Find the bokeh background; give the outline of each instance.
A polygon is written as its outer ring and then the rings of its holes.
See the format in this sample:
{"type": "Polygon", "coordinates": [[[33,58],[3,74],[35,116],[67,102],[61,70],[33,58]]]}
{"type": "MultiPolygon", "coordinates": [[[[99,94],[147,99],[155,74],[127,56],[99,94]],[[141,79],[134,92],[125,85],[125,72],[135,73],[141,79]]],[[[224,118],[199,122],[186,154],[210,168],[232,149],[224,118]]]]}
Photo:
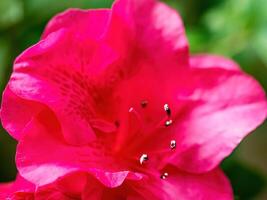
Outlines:
{"type": "MultiPolygon", "coordinates": [[[[230,57],[240,64],[243,70],[255,77],[262,85],[267,90],[267,0],[164,0],[169,4],[180,12],[183,18],[192,53],[206,52],[219,54],[230,57]]],[[[110,7],[113,0],[0,0],[0,92],[1,94],[9,77],[12,69],[12,63],[15,57],[28,47],[38,41],[46,23],[53,15],[70,7],[87,8],[110,7]]],[[[222,167],[230,179],[234,189],[236,199],[247,200],[245,199],[266,200],[267,198],[267,123],[265,123],[244,140],[231,156],[222,162],[222,167]]],[[[9,181],[14,180],[16,173],[14,159],[16,143],[0,126],[0,182],[9,181]]]]}

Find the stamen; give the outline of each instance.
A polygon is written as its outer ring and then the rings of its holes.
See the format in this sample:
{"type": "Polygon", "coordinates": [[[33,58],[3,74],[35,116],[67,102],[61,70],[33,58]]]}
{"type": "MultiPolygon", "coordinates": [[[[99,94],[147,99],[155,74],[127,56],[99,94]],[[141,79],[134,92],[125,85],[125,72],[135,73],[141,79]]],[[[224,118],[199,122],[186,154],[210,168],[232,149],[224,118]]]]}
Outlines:
{"type": "Polygon", "coordinates": [[[147,100],[143,100],[142,102],[141,100],[141,107],[144,108],[147,106],[148,102],[147,100]]]}
{"type": "Polygon", "coordinates": [[[159,177],[164,180],[168,177],[168,173],[166,172],[164,173],[159,177]]]}
{"type": "Polygon", "coordinates": [[[169,121],[168,119],[165,123],[165,125],[166,127],[171,125],[172,124],[172,120],[170,119],[169,121]]]}
{"type": "Polygon", "coordinates": [[[140,163],[141,165],[146,161],[148,160],[148,155],[146,154],[142,154],[142,156],[140,158],[140,163]]]}
{"type": "Polygon", "coordinates": [[[170,147],[172,150],[176,148],[176,141],[175,140],[171,140],[170,145],[170,147]]]}
{"type": "Polygon", "coordinates": [[[169,117],[171,115],[171,111],[168,104],[166,104],[164,105],[164,109],[169,117]]]}
{"type": "Polygon", "coordinates": [[[134,110],[133,107],[130,107],[129,110],[129,112],[132,112],[134,110]]]}

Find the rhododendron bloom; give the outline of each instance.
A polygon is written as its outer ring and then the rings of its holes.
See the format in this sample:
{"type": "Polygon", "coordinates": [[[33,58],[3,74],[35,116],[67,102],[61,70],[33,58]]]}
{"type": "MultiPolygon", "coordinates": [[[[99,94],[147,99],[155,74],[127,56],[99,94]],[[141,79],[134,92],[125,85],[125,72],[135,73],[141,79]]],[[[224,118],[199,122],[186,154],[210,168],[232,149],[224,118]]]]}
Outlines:
{"type": "Polygon", "coordinates": [[[1,113],[2,123],[11,135],[19,141],[16,158],[16,162],[20,175],[40,188],[55,183],[61,182],[60,192],[73,194],[62,199],[151,199],[233,199],[230,183],[218,166],[223,159],[230,154],[240,141],[266,118],[267,107],[265,94],[259,84],[251,77],[242,72],[237,64],[230,60],[217,56],[204,54],[190,57],[185,33],[181,19],[175,10],[156,0],[117,0],[111,9],[89,10],[70,9],[54,17],[47,26],[39,42],[22,53],[16,60],[11,78],[4,92],[1,113]]]}

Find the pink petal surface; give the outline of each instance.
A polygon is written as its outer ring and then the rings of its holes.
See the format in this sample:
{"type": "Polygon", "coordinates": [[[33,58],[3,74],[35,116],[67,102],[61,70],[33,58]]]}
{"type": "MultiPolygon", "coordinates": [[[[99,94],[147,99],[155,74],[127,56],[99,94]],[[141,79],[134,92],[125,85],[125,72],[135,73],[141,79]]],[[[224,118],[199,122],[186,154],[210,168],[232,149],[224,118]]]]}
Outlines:
{"type": "Polygon", "coordinates": [[[145,57],[154,60],[156,63],[164,61],[166,66],[171,63],[175,63],[177,67],[187,67],[189,59],[189,54],[187,41],[181,18],[175,10],[160,2],[155,0],[141,0],[137,1],[131,0],[118,0],[113,4],[111,22],[107,34],[107,41],[116,49],[128,59],[131,54],[135,57],[145,57]]]}
{"type": "Polygon", "coordinates": [[[43,39],[47,37],[48,35],[61,29],[69,28],[70,29],[80,29],[81,34],[82,33],[86,33],[87,37],[94,39],[99,39],[102,37],[106,30],[109,21],[110,15],[110,9],[87,10],[77,9],[69,9],[52,18],[47,25],[42,36],[43,39]]]}
{"type": "Polygon", "coordinates": [[[46,185],[39,187],[38,188],[35,194],[35,199],[38,200],[48,200],[46,199],[53,200],[69,200],[80,199],[82,193],[87,182],[87,177],[85,173],[72,173],[64,176],[59,179],[51,184],[46,185]]]}
{"type": "MultiPolygon", "coordinates": [[[[96,75],[102,67],[97,63],[99,59],[97,54],[102,55],[102,52],[106,58],[109,51],[105,46],[94,48],[95,44],[89,41],[84,41],[79,38],[75,43],[75,38],[71,41],[69,37],[70,32],[61,29],[59,31],[51,33],[46,39],[41,41],[36,45],[25,51],[16,61],[10,83],[10,87],[13,92],[20,97],[25,99],[42,103],[54,111],[61,123],[65,139],[70,143],[77,144],[82,143],[86,143],[94,138],[95,134],[90,125],[89,118],[94,117],[93,98],[99,98],[93,96],[95,92],[92,88],[93,80],[82,70],[89,70],[96,75]],[[71,42],[77,49],[80,44],[80,51],[72,52],[70,47],[71,42]],[[80,60],[79,57],[84,57],[85,60],[80,60]],[[62,56],[66,56],[63,61],[62,56]],[[89,64],[92,68],[87,68],[89,64]],[[97,66],[100,68],[93,68],[97,66]]],[[[105,67],[106,64],[102,62],[101,65],[105,67]]],[[[113,54],[110,59],[114,59],[113,54]]]]}
{"type": "Polygon", "coordinates": [[[37,119],[35,119],[26,127],[24,136],[20,141],[17,148],[16,163],[21,174],[29,180],[38,185],[43,185],[48,184],[69,173],[79,171],[88,173],[96,177],[100,182],[108,187],[116,187],[122,184],[125,179],[131,179],[138,180],[142,178],[142,174],[135,173],[125,170],[120,166],[118,161],[113,158],[101,143],[97,142],[82,146],[72,146],[64,142],[64,140],[60,134],[60,129],[53,115],[44,110],[37,119]]]}
{"type": "Polygon", "coordinates": [[[7,86],[3,94],[3,99],[1,107],[1,121],[4,128],[8,131],[11,136],[18,140],[21,138],[21,133],[22,135],[23,130],[29,121],[43,109],[42,105],[32,101],[28,101],[17,96],[12,92],[8,86],[7,86]]]}
{"type": "Polygon", "coordinates": [[[211,200],[215,199],[222,200],[233,200],[233,195],[231,186],[228,180],[220,169],[215,169],[210,172],[203,174],[196,175],[182,172],[174,168],[169,169],[169,176],[164,180],[160,179],[159,177],[155,177],[150,179],[145,179],[139,182],[133,182],[127,181],[121,186],[113,189],[105,188],[97,183],[90,179],[86,187],[83,195],[84,199],[112,199],[143,200],[149,200],[153,199],[158,200],[177,200],[175,199],[184,200],[192,199],[205,200],[211,200]]]}
{"type": "Polygon", "coordinates": [[[229,155],[233,150],[246,135],[252,131],[261,123],[266,119],[267,107],[266,97],[262,88],[256,81],[249,76],[237,71],[216,68],[212,69],[193,69],[191,76],[188,80],[184,80],[183,85],[184,90],[177,91],[177,100],[183,100],[186,110],[182,113],[177,115],[179,121],[174,129],[176,133],[176,141],[178,142],[176,155],[171,161],[184,170],[196,172],[201,172],[210,170],[218,165],[222,159],[229,155]]]}
{"type": "Polygon", "coordinates": [[[55,182],[51,184],[45,185],[41,187],[36,187],[31,183],[26,180],[19,175],[17,177],[15,181],[10,183],[0,185],[0,198],[7,200],[69,200],[80,199],[85,186],[87,182],[87,174],[83,173],[75,173],[64,176],[64,179],[60,179],[55,182]]]}
{"type": "Polygon", "coordinates": [[[240,71],[240,69],[239,65],[232,60],[229,59],[218,55],[206,54],[197,54],[190,57],[190,66],[194,68],[221,68],[231,70],[235,70],[240,71]]]}
{"type": "Polygon", "coordinates": [[[118,192],[122,192],[119,194],[125,197],[132,196],[126,192],[127,186],[126,186],[129,181],[135,181],[131,177],[125,181],[122,185],[112,188],[106,186],[99,181],[99,179],[85,172],[72,172],[74,173],[67,174],[61,177],[56,181],[52,184],[46,185],[38,188],[36,192],[35,198],[39,200],[54,199],[79,199],[86,200],[91,199],[89,200],[98,199],[113,199],[113,197],[118,196],[118,192]],[[125,190],[121,190],[122,187],[125,190]]]}
{"type": "Polygon", "coordinates": [[[0,199],[13,200],[34,200],[34,194],[35,188],[34,184],[31,183],[19,175],[17,175],[17,177],[15,181],[13,182],[2,184],[0,184],[0,199]]]}
{"type": "Polygon", "coordinates": [[[185,173],[173,168],[168,171],[169,176],[165,180],[153,181],[144,184],[144,189],[140,188],[140,193],[144,199],[173,200],[177,199],[186,200],[190,199],[209,200],[217,199],[220,200],[229,200],[233,199],[233,195],[230,183],[221,170],[216,169],[208,173],[198,175],[185,173]]]}
{"type": "Polygon", "coordinates": [[[88,177],[87,185],[86,186],[82,194],[82,199],[89,199],[93,200],[104,199],[112,199],[110,200],[116,199],[118,200],[123,199],[127,199],[128,196],[130,196],[129,191],[124,185],[126,185],[125,184],[119,187],[114,188],[110,188],[102,187],[104,186],[97,181],[97,180],[90,177],[88,177]]]}

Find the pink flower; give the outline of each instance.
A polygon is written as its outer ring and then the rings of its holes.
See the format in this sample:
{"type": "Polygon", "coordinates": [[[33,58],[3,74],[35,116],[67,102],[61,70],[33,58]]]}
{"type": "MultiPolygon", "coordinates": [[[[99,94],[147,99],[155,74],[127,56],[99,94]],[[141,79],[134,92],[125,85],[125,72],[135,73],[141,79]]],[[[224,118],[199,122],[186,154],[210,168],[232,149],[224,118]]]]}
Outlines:
{"type": "Polygon", "coordinates": [[[182,21],[177,13],[166,5],[155,0],[117,0],[111,9],[93,10],[85,10],[72,9],[60,14],[51,20],[45,30],[41,40],[21,54],[15,61],[13,73],[4,93],[1,112],[2,123],[12,136],[19,141],[17,150],[16,163],[21,175],[38,186],[40,190],[47,185],[60,181],[64,183],[61,190],[76,194],[83,199],[118,199],[122,198],[133,199],[232,199],[232,191],[229,182],[218,166],[223,159],[230,154],[240,141],[266,118],[267,103],[265,95],[259,84],[251,77],[243,73],[237,64],[227,59],[211,55],[199,55],[190,57],[182,21]]]}

